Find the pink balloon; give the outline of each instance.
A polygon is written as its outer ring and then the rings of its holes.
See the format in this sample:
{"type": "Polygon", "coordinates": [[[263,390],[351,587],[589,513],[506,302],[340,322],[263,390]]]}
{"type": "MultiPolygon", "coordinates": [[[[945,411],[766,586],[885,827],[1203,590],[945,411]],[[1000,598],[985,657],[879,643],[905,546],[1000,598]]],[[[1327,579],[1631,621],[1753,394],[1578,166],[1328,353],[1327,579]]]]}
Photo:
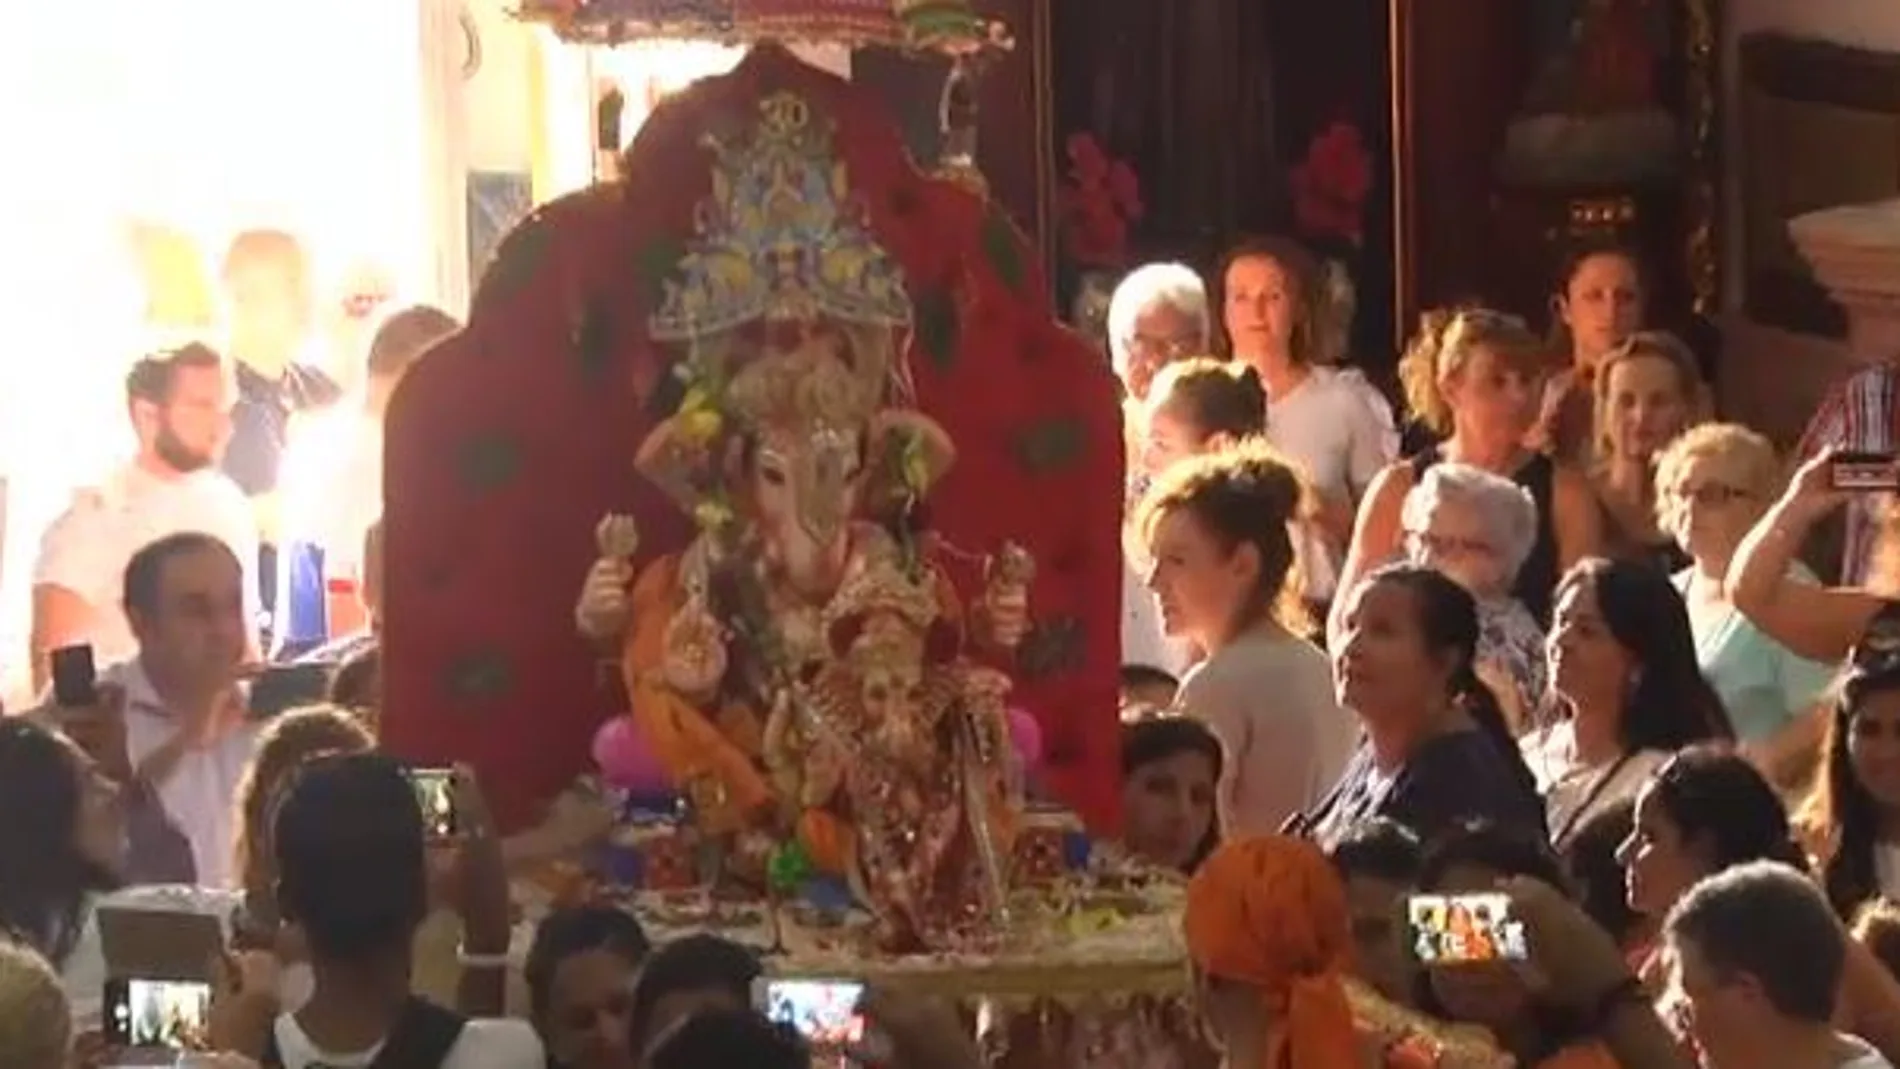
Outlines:
{"type": "Polygon", "coordinates": [[[1043,738],[1040,723],[1034,715],[1025,709],[1013,708],[1008,711],[1011,740],[1015,750],[1025,769],[1034,770],[1040,767],[1043,754],[1043,738]]]}
{"type": "Polygon", "coordinates": [[[593,740],[591,754],[607,784],[638,796],[662,794],[672,791],[671,777],[636,724],[629,717],[619,716],[602,723],[593,740]]]}

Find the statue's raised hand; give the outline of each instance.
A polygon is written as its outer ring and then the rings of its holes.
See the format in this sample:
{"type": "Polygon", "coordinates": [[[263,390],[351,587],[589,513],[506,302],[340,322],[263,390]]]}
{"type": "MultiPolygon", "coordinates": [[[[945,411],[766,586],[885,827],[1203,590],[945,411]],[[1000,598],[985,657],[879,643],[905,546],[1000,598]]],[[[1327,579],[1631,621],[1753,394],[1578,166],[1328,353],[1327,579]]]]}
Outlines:
{"type": "Polygon", "coordinates": [[[635,578],[630,560],[638,550],[640,540],[637,522],[631,516],[611,513],[602,517],[594,530],[598,556],[588,573],[575,609],[576,625],[583,636],[596,641],[611,641],[620,637],[628,624],[631,612],[630,589],[635,578]]]}

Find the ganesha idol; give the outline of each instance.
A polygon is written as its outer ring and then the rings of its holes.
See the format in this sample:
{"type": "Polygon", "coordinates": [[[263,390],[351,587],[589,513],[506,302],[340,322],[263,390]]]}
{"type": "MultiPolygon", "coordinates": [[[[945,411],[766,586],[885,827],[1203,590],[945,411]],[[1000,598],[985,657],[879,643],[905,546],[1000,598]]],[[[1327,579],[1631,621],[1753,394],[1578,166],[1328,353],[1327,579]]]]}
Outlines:
{"type": "Polygon", "coordinates": [[[948,434],[914,406],[904,355],[913,313],[902,274],[855,213],[848,176],[831,151],[829,129],[796,96],[764,100],[755,128],[716,140],[713,190],[648,326],[654,341],[676,347],[682,391],[677,410],[638,447],[636,468],[697,522],[698,534],[685,550],[630,569],[640,534],[630,517],[606,517],[596,535],[601,548],[576,607],[582,632],[617,653],[634,720],[687,802],[698,833],[724,844],[732,873],[758,880],[775,848],[796,841],[818,870],[850,881],[894,950],[938,946],[958,936],[963,921],[1000,911],[1012,833],[1019,810],[1003,707],[1011,681],[985,661],[1004,662],[1027,630],[1031,564],[1019,548],[998,545],[968,606],[937,564],[938,544],[914,523],[920,503],[954,457],[948,434]]]}

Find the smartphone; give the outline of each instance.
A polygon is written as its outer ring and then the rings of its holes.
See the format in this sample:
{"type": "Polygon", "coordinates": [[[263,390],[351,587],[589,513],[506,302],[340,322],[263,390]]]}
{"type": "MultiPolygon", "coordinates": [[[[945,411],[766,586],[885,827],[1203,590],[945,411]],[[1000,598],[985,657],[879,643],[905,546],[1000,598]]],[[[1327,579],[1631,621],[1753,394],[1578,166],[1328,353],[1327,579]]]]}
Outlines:
{"type": "Polygon", "coordinates": [[[332,672],[331,666],[319,663],[295,663],[269,666],[251,681],[248,693],[247,708],[252,719],[269,719],[295,709],[324,702],[328,695],[332,672]]]}
{"type": "Polygon", "coordinates": [[[867,1027],[859,1006],[866,990],[862,981],[845,978],[783,978],[761,977],[753,982],[755,1008],[770,1020],[793,1028],[816,1048],[835,1050],[858,1047],[866,1041],[867,1027]]]}
{"type": "Polygon", "coordinates": [[[97,675],[93,649],[90,645],[72,645],[53,650],[49,657],[55,705],[63,708],[74,709],[89,708],[97,704],[97,675]]]}
{"type": "Polygon", "coordinates": [[[213,984],[205,981],[130,978],[108,980],[105,985],[103,1015],[108,1043],[118,1048],[147,1051],[187,1051],[208,1049],[208,1022],[213,984]]]}
{"type": "Polygon", "coordinates": [[[1528,959],[1529,949],[1522,922],[1516,917],[1509,895],[1493,892],[1457,894],[1418,894],[1407,897],[1407,933],[1415,958],[1423,965],[1452,965],[1499,961],[1522,961],[1528,959]]]}
{"type": "Polygon", "coordinates": [[[431,840],[455,839],[460,833],[459,815],[456,806],[455,771],[451,768],[409,768],[408,775],[422,814],[425,832],[431,840]]]}
{"type": "Polygon", "coordinates": [[[1830,482],[1834,490],[1852,492],[1883,492],[1900,490],[1900,457],[1892,453],[1858,451],[1837,453],[1830,463],[1830,482]]]}

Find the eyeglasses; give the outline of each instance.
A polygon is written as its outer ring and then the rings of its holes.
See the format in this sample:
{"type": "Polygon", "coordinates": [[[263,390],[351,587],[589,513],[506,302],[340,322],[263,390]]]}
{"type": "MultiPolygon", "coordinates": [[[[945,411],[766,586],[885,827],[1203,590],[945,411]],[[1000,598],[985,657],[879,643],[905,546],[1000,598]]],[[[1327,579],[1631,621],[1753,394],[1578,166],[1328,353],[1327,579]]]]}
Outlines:
{"type": "Polygon", "coordinates": [[[1440,559],[1454,559],[1493,556],[1495,551],[1492,545],[1483,540],[1436,534],[1428,531],[1406,531],[1404,537],[1409,555],[1416,557],[1427,555],[1440,559]]]}
{"type": "Polygon", "coordinates": [[[1673,489],[1670,495],[1679,501],[1705,507],[1724,507],[1736,501],[1754,497],[1751,491],[1731,485],[1712,481],[1695,487],[1680,486],[1673,489]]]}
{"type": "Polygon", "coordinates": [[[1127,347],[1130,351],[1170,361],[1195,354],[1198,347],[1196,339],[1179,337],[1153,337],[1138,334],[1127,339],[1127,347]]]}

